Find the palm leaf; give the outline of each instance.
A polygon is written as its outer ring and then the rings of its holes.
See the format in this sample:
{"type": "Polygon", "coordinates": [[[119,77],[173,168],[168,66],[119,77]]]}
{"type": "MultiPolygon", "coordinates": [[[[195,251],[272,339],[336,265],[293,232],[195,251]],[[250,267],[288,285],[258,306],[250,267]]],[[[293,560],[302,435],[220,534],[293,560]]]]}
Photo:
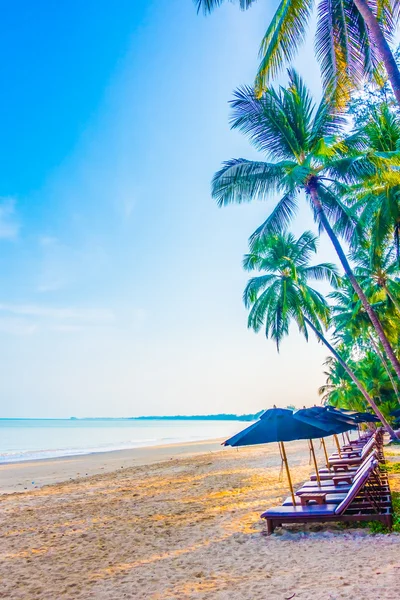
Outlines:
{"type": "Polygon", "coordinates": [[[219,206],[235,203],[249,202],[255,199],[264,199],[270,196],[278,190],[285,175],[284,169],[280,164],[252,161],[244,159],[232,159],[229,161],[225,162],[223,166],[214,176],[212,182],[212,195],[219,206]]]}
{"type": "Polygon", "coordinates": [[[290,191],[282,197],[268,217],[255,231],[251,236],[249,242],[250,248],[254,249],[254,245],[260,240],[271,234],[284,232],[295,217],[297,210],[297,193],[290,191]]]}
{"type": "Polygon", "coordinates": [[[290,63],[296,54],[299,46],[305,39],[308,24],[314,4],[313,0],[281,0],[277,10],[273,18],[261,43],[260,52],[261,61],[256,78],[255,86],[257,95],[260,96],[265,89],[268,81],[277,75],[284,65],[290,63]]]}

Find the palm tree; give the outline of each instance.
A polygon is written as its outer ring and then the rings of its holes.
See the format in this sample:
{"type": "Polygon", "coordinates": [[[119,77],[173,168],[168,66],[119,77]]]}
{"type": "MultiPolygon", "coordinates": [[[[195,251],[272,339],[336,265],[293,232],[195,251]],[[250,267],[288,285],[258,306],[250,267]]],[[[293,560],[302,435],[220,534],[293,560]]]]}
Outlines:
{"type": "MultiPolygon", "coordinates": [[[[342,366],[333,356],[328,356],[325,362],[326,368],[324,372],[326,379],[326,383],[319,388],[318,392],[321,398],[323,404],[345,409],[352,410],[359,412],[365,412],[368,406],[364,398],[347,374],[345,370],[342,366]]],[[[350,360],[346,358],[346,362],[354,369],[354,366],[350,360]]]]}
{"type": "MultiPolygon", "coordinates": [[[[332,111],[324,98],[316,108],[302,80],[293,70],[289,70],[290,88],[269,89],[259,101],[251,88],[240,88],[235,94],[232,127],[243,131],[257,149],[266,153],[269,162],[251,161],[242,158],[228,160],[212,180],[212,194],[220,206],[259,199],[265,199],[278,192],[281,198],[267,219],[250,238],[253,243],[261,236],[269,232],[279,232],[285,229],[295,216],[300,193],[304,191],[320,229],[327,232],[347,276],[359,298],[397,375],[400,380],[400,363],[384,332],[382,325],[355,277],[337,234],[348,240],[354,237],[356,222],[354,213],[340,200],[341,182],[355,183],[378,168],[389,172],[393,153],[375,153],[363,149],[358,153],[348,150],[354,139],[343,137],[343,119],[332,111]],[[332,227],[329,218],[336,224],[332,227]]],[[[393,169],[391,173],[400,180],[400,172],[393,169]]],[[[394,153],[397,161],[400,155],[394,153]]]]}
{"type": "MultiPolygon", "coordinates": [[[[319,388],[319,394],[323,403],[342,408],[363,412],[367,410],[368,406],[365,400],[340,364],[332,357],[328,357],[325,363],[327,367],[325,374],[327,378],[325,384],[319,388]]],[[[372,352],[367,352],[363,359],[356,362],[347,359],[348,363],[363,383],[371,396],[373,396],[385,418],[389,417],[392,410],[398,407],[398,402],[394,399],[392,390],[387,376],[378,357],[372,352]]]]}
{"type": "MultiPolygon", "coordinates": [[[[318,7],[318,18],[315,44],[316,54],[320,64],[325,90],[328,96],[334,95],[337,105],[344,105],[349,99],[350,92],[366,78],[382,83],[379,65],[379,61],[383,62],[397,100],[400,105],[400,72],[389,44],[393,40],[398,13],[398,3],[394,0],[320,0],[318,7]]],[[[281,0],[281,1],[261,43],[260,52],[261,61],[256,79],[256,90],[259,95],[271,78],[293,59],[305,38],[314,7],[312,0],[281,0]]],[[[198,10],[207,14],[222,4],[224,0],[194,0],[198,10]]],[[[256,0],[237,0],[241,10],[249,9],[256,0]]]]}
{"type": "Polygon", "coordinates": [[[323,327],[328,325],[330,312],[328,304],[322,294],[309,285],[309,280],[327,280],[332,283],[337,284],[338,276],[335,266],[329,263],[310,265],[310,259],[317,250],[317,237],[310,232],[306,232],[297,239],[291,233],[275,234],[259,238],[251,247],[251,252],[244,257],[243,265],[245,270],[263,272],[249,280],[243,295],[245,306],[249,309],[248,327],[257,332],[264,326],[266,338],[272,338],[276,343],[278,351],[283,338],[288,335],[290,322],[294,321],[307,340],[309,327],[313,331],[321,342],[325,344],[339,362],[388,431],[393,439],[396,439],[396,434],[387,422],[374,401],[349,366],[323,335],[323,327]]]}
{"type": "MultiPolygon", "coordinates": [[[[332,323],[335,327],[334,338],[338,341],[345,347],[352,348],[357,347],[359,352],[364,353],[372,348],[380,360],[390,380],[396,396],[400,403],[400,394],[389,364],[371,330],[371,323],[352,287],[345,278],[341,280],[339,288],[328,295],[336,302],[332,307],[332,323]]],[[[381,320],[384,324],[385,332],[390,331],[388,338],[396,343],[398,342],[398,336],[396,324],[394,323],[384,305],[381,302],[379,308],[382,315],[381,320]]]]}
{"type": "Polygon", "coordinates": [[[400,295],[399,264],[393,246],[383,246],[374,249],[372,253],[370,244],[364,244],[356,249],[353,254],[353,259],[356,264],[355,273],[363,289],[371,302],[384,302],[388,304],[390,313],[390,305],[395,308],[397,318],[400,317],[400,295]]]}
{"type": "MultiPolygon", "coordinates": [[[[380,253],[382,247],[393,241],[396,249],[398,262],[400,263],[400,187],[397,174],[385,170],[381,172],[372,172],[365,177],[361,186],[349,186],[349,199],[353,202],[355,210],[359,213],[360,222],[364,228],[369,229],[369,237],[371,241],[370,251],[372,255],[380,253]]],[[[367,122],[356,134],[359,138],[359,142],[376,153],[382,152],[386,154],[390,153],[397,154],[400,148],[400,117],[397,111],[393,111],[385,101],[371,109],[370,116],[367,122]]]]}

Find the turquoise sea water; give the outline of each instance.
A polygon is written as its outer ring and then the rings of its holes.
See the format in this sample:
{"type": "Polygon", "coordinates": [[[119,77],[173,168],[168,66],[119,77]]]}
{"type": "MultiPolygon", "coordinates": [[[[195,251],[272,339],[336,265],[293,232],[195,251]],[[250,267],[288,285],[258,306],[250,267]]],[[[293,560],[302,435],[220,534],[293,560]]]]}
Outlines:
{"type": "Polygon", "coordinates": [[[247,426],[250,422],[228,421],[201,421],[161,420],[138,421],[122,419],[71,420],[67,419],[0,419],[0,463],[13,462],[85,454],[131,448],[229,437],[247,426]]]}

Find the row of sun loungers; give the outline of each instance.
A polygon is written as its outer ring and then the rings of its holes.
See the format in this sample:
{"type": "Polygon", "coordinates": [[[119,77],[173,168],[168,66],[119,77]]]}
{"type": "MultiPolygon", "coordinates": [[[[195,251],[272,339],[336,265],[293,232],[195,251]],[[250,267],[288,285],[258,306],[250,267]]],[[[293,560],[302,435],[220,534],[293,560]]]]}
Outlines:
{"type": "Polygon", "coordinates": [[[332,454],[329,458],[327,468],[322,468],[318,471],[319,481],[315,472],[296,492],[294,504],[292,497],[288,497],[281,507],[270,508],[260,516],[266,520],[268,534],[272,534],[276,527],[286,523],[369,521],[380,521],[390,529],[392,525],[392,504],[387,474],[378,467],[384,462],[383,447],[383,430],[379,429],[372,434],[367,435],[343,447],[340,453],[332,454]]]}

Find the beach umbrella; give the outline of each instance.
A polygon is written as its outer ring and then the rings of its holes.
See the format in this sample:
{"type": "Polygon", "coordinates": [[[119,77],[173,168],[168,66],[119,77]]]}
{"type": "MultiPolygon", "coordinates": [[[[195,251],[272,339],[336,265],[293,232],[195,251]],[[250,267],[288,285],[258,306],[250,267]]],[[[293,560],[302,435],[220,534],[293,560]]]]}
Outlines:
{"type": "MultiPolygon", "coordinates": [[[[337,434],[352,430],[357,429],[356,421],[351,417],[343,414],[336,410],[335,409],[331,410],[328,407],[314,406],[309,408],[305,408],[295,411],[293,415],[295,419],[309,424],[314,426],[319,427],[325,431],[325,436],[333,435],[339,455],[341,456],[340,446],[337,434]]],[[[321,440],[324,451],[327,467],[329,467],[325,442],[322,436],[321,440]]]]}
{"type": "Polygon", "coordinates": [[[360,423],[364,422],[367,423],[376,423],[380,421],[378,417],[376,415],[366,412],[360,412],[353,415],[354,419],[360,423]]]}
{"type": "Polygon", "coordinates": [[[396,417],[400,417],[400,409],[397,409],[393,411],[389,414],[392,416],[396,417]]]}
{"type": "Polygon", "coordinates": [[[278,442],[280,447],[281,457],[285,467],[293,502],[295,505],[295,496],[289,469],[284,442],[305,439],[311,440],[316,438],[320,438],[326,435],[325,430],[317,426],[311,425],[294,418],[292,410],[286,409],[281,409],[275,407],[266,411],[261,415],[259,420],[224,442],[224,446],[231,446],[235,447],[240,446],[262,444],[273,442],[278,442]]]}
{"type": "MultiPolygon", "coordinates": [[[[369,412],[361,412],[344,409],[339,409],[340,413],[343,413],[344,415],[349,417],[360,423],[365,422],[379,422],[379,418],[376,415],[369,412]]],[[[336,415],[338,409],[333,408],[328,406],[328,411],[334,410],[336,415]]]]}

